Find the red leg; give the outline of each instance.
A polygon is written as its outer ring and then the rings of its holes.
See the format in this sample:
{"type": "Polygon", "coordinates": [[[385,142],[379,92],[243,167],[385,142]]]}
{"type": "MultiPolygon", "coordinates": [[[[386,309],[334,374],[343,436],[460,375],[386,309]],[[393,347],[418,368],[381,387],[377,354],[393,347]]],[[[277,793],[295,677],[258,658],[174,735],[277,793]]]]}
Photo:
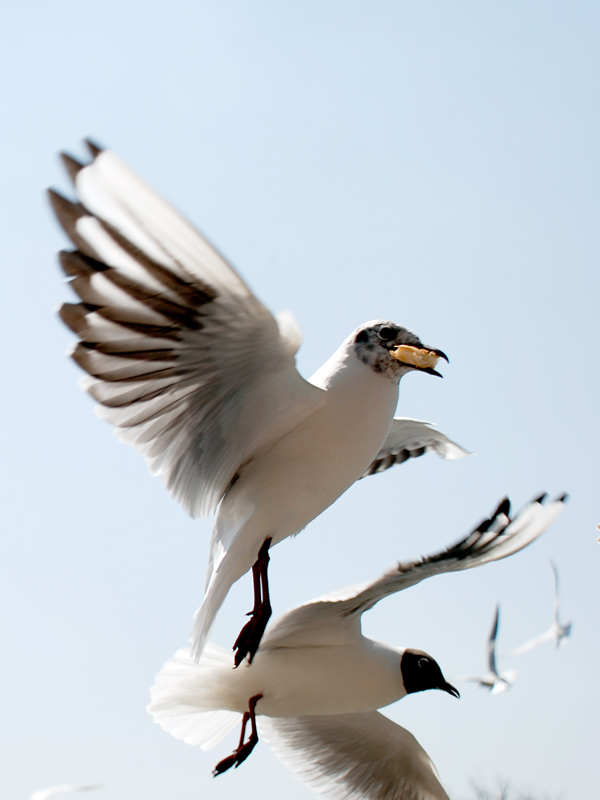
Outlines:
{"type": "Polygon", "coordinates": [[[264,542],[259,551],[257,559],[252,568],[254,589],[254,609],[247,615],[252,618],[242,629],[233,647],[235,652],[234,659],[235,667],[239,666],[248,654],[250,664],[259,646],[259,645],[269,619],[272,613],[268,584],[269,547],[272,540],[269,536],[264,542]]]}
{"type": "Polygon", "coordinates": [[[261,591],[261,573],[260,554],[259,557],[252,567],[254,598],[254,609],[245,616],[250,616],[256,614],[261,605],[262,596],[261,591]]]}
{"type": "Polygon", "coordinates": [[[258,736],[256,724],[255,713],[256,704],[261,698],[263,694],[259,694],[249,699],[249,710],[244,714],[242,722],[242,729],[238,746],[234,753],[218,763],[213,771],[213,776],[218,776],[232,767],[236,768],[247,759],[258,742],[258,736]],[[248,721],[251,721],[251,732],[248,741],[244,744],[244,737],[248,721]]]}

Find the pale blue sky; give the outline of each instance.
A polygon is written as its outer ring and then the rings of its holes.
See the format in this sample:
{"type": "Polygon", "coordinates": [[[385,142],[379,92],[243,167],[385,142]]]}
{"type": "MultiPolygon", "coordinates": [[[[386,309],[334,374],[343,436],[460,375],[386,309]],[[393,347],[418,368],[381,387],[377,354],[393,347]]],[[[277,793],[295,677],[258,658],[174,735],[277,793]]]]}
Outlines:
{"type": "MultiPolygon", "coordinates": [[[[573,495],[565,514],[540,541],[520,555],[484,569],[437,579],[384,602],[365,618],[365,632],[394,644],[423,648],[435,656],[448,676],[483,670],[485,642],[496,602],[501,604],[500,650],[505,652],[550,625],[553,593],[549,557],[559,565],[565,616],[574,620],[572,641],[558,654],[549,646],[499,666],[519,668],[515,689],[497,698],[464,684],[460,702],[436,692],[407,698],[387,711],[429,751],[453,800],[467,798],[472,777],[491,783],[500,774],[519,786],[574,800],[594,796],[598,770],[590,756],[598,739],[599,564],[598,431],[599,63],[600,8],[596,2],[327,2],[205,1],[76,3],[23,1],[0,11],[0,67],[4,81],[1,142],[4,388],[2,395],[3,540],[0,650],[2,706],[0,796],[18,800],[46,784],[102,782],[98,800],[210,800],[314,797],[261,745],[242,768],[213,781],[210,770],[234,745],[230,739],[209,755],[170,738],[144,712],[155,672],[186,639],[202,590],[210,522],[189,520],[132,449],[118,443],[76,385],[80,373],[64,354],[73,338],[53,312],[70,294],[59,273],[54,252],[68,244],[51,217],[42,193],[47,185],[70,190],[54,153],[63,148],[80,155],[86,134],[113,148],[216,242],[273,312],[290,307],[305,332],[299,367],[309,376],[359,323],[382,316],[406,325],[451,356],[442,381],[415,374],[402,381],[399,414],[430,420],[477,455],[452,464],[428,457],[357,484],[300,536],[274,550],[271,574],[275,611],[377,575],[395,562],[451,544],[508,493],[518,506],[543,489],[573,495]]],[[[248,582],[232,591],[213,637],[228,646],[250,601],[248,582]]]]}

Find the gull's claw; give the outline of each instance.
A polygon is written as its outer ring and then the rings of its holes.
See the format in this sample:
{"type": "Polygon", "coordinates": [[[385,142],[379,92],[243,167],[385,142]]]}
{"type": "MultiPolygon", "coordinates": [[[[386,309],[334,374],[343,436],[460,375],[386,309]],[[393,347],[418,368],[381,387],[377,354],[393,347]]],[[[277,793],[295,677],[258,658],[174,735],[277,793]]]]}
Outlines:
{"type": "Polygon", "coordinates": [[[244,713],[240,738],[237,749],[229,756],[219,762],[214,769],[212,774],[215,777],[223,773],[232,767],[236,768],[247,759],[258,742],[258,738],[255,715],[255,707],[262,694],[258,694],[250,698],[249,703],[249,710],[244,713]],[[248,741],[244,743],[244,739],[246,728],[249,721],[251,724],[251,732],[248,741]]]}
{"type": "Polygon", "coordinates": [[[268,578],[269,548],[272,540],[269,536],[265,540],[258,553],[258,557],[252,568],[254,588],[254,609],[246,615],[252,617],[242,629],[236,640],[232,649],[235,651],[234,660],[234,666],[238,667],[248,654],[250,664],[259,646],[272,612],[270,602],[268,584],[268,578]]]}
{"type": "Polygon", "coordinates": [[[261,640],[272,613],[270,603],[262,603],[246,615],[252,617],[242,629],[235,642],[233,648],[235,652],[234,659],[235,668],[239,666],[247,655],[249,656],[249,663],[251,663],[255,654],[258,649],[261,640]]]}

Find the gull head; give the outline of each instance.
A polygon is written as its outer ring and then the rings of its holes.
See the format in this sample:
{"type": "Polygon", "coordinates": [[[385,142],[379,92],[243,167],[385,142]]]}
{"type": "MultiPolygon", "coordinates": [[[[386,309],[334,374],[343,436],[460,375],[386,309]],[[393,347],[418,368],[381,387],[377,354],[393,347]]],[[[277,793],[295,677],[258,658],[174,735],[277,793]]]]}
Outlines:
{"type": "Polygon", "coordinates": [[[385,373],[397,379],[408,372],[414,370],[442,377],[435,367],[440,357],[448,361],[447,356],[440,350],[425,346],[416,335],[407,329],[388,321],[378,320],[366,323],[357,329],[354,336],[354,348],[357,358],[378,373],[385,373]]]}
{"type": "Polygon", "coordinates": [[[432,657],[422,651],[407,648],[403,653],[400,663],[402,678],[407,694],[432,689],[440,689],[459,699],[460,695],[457,689],[446,681],[438,664],[432,657]]]}

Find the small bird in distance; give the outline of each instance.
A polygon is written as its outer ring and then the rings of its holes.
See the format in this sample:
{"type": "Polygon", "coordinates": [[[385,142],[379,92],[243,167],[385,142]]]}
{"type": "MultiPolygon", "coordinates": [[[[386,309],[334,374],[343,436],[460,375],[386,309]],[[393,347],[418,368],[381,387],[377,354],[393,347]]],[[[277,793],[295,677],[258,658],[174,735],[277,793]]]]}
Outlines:
{"type": "Polygon", "coordinates": [[[493,694],[499,694],[505,691],[511,687],[516,679],[517,671],[515,668],[502,673],[498,672],[496,664],[496,646],[499,624],[499,606],[497,604],[487,644],[487,652],[488,670],[487,674],[481,677],[475,676],[462,676],[455,679],[460,682],[476,682],[481,688],[487,688],[493,694]]]}
{"type": "Polygon", "coordinates": [[[554,580],[554,599],[553,620],[552,624],[548,630],[521,645],[508,654],[512,656],[519,655],[532,650],[536,647],[548,641],[554,641],[557,648],[562,646],[571,633],[572,627],[572,622],[561,623],[560,619],[559,598],[559,577],[558,570],[555,563],[551,559],[550,564],[553,572],[554,580]]]}

